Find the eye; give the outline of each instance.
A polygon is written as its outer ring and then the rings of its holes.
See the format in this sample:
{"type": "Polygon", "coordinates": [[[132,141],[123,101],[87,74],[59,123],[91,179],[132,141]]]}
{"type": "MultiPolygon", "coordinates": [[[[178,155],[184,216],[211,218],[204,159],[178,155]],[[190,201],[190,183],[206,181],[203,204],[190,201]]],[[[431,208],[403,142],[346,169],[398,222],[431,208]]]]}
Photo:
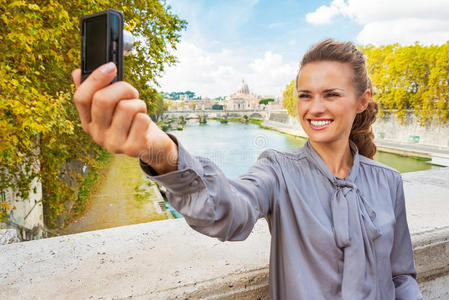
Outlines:
{"type": "Polygon", "coordinates": [[[298,97],[302,99],[310,98],[310,95],[308,94],[300,94],[298,97]]]}
{"type": "Polygon", "coordinates": [[[339,97],[340,95],[341,94],[337,93],[331,92],[333,93],[327,93],[326,96],[329,97],[339,97]]]}

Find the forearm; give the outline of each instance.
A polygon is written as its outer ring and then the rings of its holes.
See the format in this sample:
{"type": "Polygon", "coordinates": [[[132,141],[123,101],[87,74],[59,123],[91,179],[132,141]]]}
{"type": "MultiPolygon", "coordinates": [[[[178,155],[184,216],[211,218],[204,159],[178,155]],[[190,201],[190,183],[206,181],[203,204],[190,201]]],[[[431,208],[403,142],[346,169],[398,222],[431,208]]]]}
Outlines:
{"type": "MultiPolygon", "coordinates": [[[[174,208],[183,215],[190,226],[201,233],[224,240],[244,240],[249,234],[257,219],[267,214],[271,206],[271,201],[274,197],[273,193],[279,189],[277,178],[269,152],[264,153],[260,158],[251,168],[248,173],[243,175],[238,179],[228,179],[223,173],[213,162],[206,158],[198,156],[192,156],[178,143],[178,169],[164,174],[156,174],[154,169],[141,162],[142,170],[153,180],[167,189],[167,198],[174,208]]],[[[176,138],[170,135],[176,143],[176,138]]]]}

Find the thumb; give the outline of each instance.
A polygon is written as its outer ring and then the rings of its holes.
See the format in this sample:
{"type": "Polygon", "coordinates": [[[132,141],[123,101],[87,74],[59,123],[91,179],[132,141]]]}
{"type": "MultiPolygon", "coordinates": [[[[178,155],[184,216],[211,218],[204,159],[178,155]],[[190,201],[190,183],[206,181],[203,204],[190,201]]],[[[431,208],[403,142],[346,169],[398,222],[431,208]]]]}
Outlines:
{"type": "Polygon", "coordinates": [[[79,69],[77,69],[72,72],[72,78],[74,83],[76,87],[77,89],[81,83],[81,70],[79,69]]]}

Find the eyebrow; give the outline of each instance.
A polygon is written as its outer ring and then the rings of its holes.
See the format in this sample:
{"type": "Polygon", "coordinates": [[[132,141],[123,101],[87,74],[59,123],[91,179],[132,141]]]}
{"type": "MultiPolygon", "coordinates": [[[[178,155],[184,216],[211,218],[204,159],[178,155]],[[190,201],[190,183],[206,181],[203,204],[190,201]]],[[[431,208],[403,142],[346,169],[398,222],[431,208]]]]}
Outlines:
{"type": "Polygon", "coordinates": [[[323,91],[327,93],[328,92],[330,92],[339,90],[343,92],[344,92],[344,90],[339,88],[334,88],[330,89],[327,89],[323,91]]]}
{"type": "MultiPolygon", "coordinates": [[[[344,92],[344,90],[339,88],[330,88],[332,89],[327,89],[322,92],[326,92],[325,93],[334,91],[339,90],[343,92],[344,92]]],[[[309,90],[298,90],[298,92],[307,93],[311,93],[311,91],[309,90]]]]}

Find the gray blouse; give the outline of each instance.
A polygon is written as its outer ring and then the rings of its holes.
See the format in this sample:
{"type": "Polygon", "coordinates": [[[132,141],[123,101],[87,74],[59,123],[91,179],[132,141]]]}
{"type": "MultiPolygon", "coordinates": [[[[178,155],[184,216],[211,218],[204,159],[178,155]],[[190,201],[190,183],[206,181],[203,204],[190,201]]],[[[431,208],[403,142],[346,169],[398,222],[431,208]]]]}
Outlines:
{"type": "Polygon", "coordinates": [[[151,179],[166,187],[168,200],[174,208],[184,216],[186,221],[194,230],[223,241],[246,240],[258,218],[267,218],[271,234],[269,278],[270,299],[383,299],[422,299],[416,279],[412,248],[406,217],[402,179],[400,173],[393,169],[360,155],[356,146],[351,142],[354,159],[353,167],[345,179],[336,178],[308,141],[305,145],[291,152],[283,152],[271,149],[264,151],[246,173],[235,179],[228,179],[218,167],[207,158],[190,155],[176,137],[168,134],[178,146],[178,170],[159,175],[148,165],[140,161],[141,168],[151,179]]]}

